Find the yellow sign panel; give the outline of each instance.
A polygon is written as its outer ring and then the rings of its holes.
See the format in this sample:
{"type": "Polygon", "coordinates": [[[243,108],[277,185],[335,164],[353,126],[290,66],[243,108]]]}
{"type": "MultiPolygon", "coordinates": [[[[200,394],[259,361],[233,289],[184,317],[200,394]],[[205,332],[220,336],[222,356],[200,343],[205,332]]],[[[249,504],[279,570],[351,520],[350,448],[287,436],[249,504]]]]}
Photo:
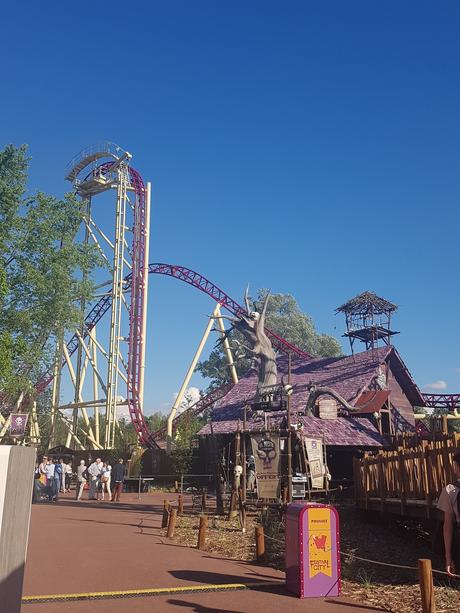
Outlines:
{"type": "Polygon", "coordinates": [[[331,511],[327,508],[309,508],[308,512],[309,560],[309,577],[311,578],[322,572],[327,576],[332,577],[332,554],[331,531],[331,511]]]}

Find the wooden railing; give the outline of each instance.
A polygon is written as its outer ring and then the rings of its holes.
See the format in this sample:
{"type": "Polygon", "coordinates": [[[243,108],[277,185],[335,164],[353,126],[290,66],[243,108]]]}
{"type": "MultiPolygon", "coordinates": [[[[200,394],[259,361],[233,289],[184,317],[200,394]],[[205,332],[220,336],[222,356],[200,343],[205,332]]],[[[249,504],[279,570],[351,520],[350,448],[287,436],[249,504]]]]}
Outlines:
{"type": "Polygon", "coordinates": [[[412,515],[410,507],[426,507],[426,516],[429,517],[443,487],[455,480],[452,465],[452,456],[460,450],[460,434],[444,435],[435,441],[423,441],[413,447],[400,447],[392,451],[380,451],[377,455],[368,453],[361,459],[354,459],[354,475],[355,495],[358,506],[365,509],[378,509],[382,512],[387,511],[397,512],[403,515],[412,515]]]}

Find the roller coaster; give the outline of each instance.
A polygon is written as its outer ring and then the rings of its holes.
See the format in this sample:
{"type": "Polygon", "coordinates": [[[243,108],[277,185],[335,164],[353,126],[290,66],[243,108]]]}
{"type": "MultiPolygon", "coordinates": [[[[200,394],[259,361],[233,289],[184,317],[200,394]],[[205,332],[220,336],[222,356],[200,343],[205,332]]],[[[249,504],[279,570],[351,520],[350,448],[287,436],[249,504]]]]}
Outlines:
{"type": "MultiPolygon", "coordinates": [[[[113,143],[104,142],[82,151],[68,164],[66,176],[85,206],[80,240],[95,245],[110,272],[110,278],[96,285],[96,290],[103,290],[89,310],[83,302],[84,322],[67,341],[62,334],[57,346],[54,366],[40,378],[36,386],[36,395],[41,394],[52,383],[51,445],[58,417],[67,428],[67,446],[72,445],[83,449],[87,443],[95,449],[113,447],[119,407],[126,406],[141,445],[157,448],[160,441],[170,438],[184,414],[175,417],[175,411],[197,360],[193,362],[166,426],[155,432],[150,432],[143,412],[148,282],[149,274],[164,275],[188,284],[209,296],[216,306],[210,321],[218,321],[224,341],[226,337],[220,312],[221,307],[234,316],[244,313],[243,307],[216,285],[199,273],[180,265],[164,263],[149,263],[149,235],[151,187],[131,165],[131,154],[113,143]],[[105,192],[116,192],[115,223],[109,230],[97,221],[98,212],[93,202],[95,197],[105,192]],[[61,384],[64,371],[70,376],[74,391],[74,400],[64,405],[60,404],[61,384]],[[90,367],[93,375],[92,399],[85,392],[85,377],[90,367]],[[102,341],[96,330],[107,314],[108,327],[102,341]],[[123,383],[126,387],[126,397],[118,396],[123,383]],[[105,362],[104,369],[97,365],[102,355],[105,362]],[[88,410],[93,411],[93,421],[89,419],[88,410]],[[80,413],[85,426],[80,423],[80,413]],[[102,421],[103,438],[100,433],[102,421]]],[[[226,394],[237,381],[236,370],[232,369],[232,381],[213,391],[188,408],[187,415],[198,415],[226,394]]],[[[277,351],[306,358],[312,357],[267,328],[267,333],[277,351]]],[[[454,409],[460,405],[460,395],[425,395],[427,406],[454,409]]],[[[37,443],[40,435],[34,402],[32,406],[30,423],[31,441],[37,443]]],[[[227,340],[226,350],[230,369],[234,362],[227,340]]],[[[208,324],[204,342],[211,328],[208,324]]],[[[5,433],[5,423],[0,436],[5,433]]]]}
{"type": "MultiPolygon", "coordinates": [[[[149,274],[158,274],[177,279],[207,294],[217,304],[211,319],[218,322],[225,337],[220,308],[236,316],[245,311],[242,306],[206,277],[184,266],[164,263],[149,263],[150,186],[131,165],[131,154],[113,143],[104,142],[83,150],[68,164],[66,176],[83,202],[85,212],[80,239],[95,245],[111,274],[110,279],[95,286],[104,290],[85,315],[83,325],[66,341],[62,338],[57,348],[55,365],[36,384],[37,396],[52,383],[51,433],[55,430],[56,420],[60,418],[68,430],[66,444],[83,448],[85,442],[96,448],[111,448],[114,443],[118,407],[127,406],[131,420],[141,444],[153,448],[169,433],[170,437],[182,417],[171,414],[168,427],[150,433],[143,411],[145,357],[146,349],[146,326],[149,274]],[[116,192],[114,228],[109,229],[101,227],[94,202],[96,196],[109,191],[116,192]],[[74,389],[74,401],[60,405],[61,383],[65,370],[69,376],[74,389]],[[83,397],[86,374],[90,367],[93,372],[92,398],[83,397]],[[105,346],[96,330],[107,314],[109,329],[105,333],[105,346]],[[126,386],[126,397],[118,396],[123,382],[126,386]],[[101,354],[106,362],[104,369],[97,364],[101,354]],[[100,422],[103,422],[104,437],[100,436],[100,422]],[[93,411],[93,421],[89,419],[88,411],[93,411]],[[84,426],[80,424],[79,416],[83,416],[84,426]],[[72,420],[65,417],[71,411],[72,420]]],[[[199,414],[227,392],[233,384],[227,384],[202,398],[188,410],[188,414],[199,414]]],[[[305,357],[311,356],[268,329],[273,344],[278,350],[305,357]]],[[[32,409],[31,438],[38,438],[38,425],[32,409]]],[[[227,352],[232,363],[231,351],[227,343],[227,352]]],[[[237,381],[234,369],[233,385],[237,381]]]]}

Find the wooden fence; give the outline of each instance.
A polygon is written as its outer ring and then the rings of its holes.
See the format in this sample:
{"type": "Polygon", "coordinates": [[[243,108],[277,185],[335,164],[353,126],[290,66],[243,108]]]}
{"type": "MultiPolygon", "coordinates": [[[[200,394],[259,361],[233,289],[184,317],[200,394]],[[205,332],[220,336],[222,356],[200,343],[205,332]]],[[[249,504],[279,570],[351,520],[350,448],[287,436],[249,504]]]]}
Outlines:
{"type": "Polygon", "coordinates": [[[362,459],[354,458],[354,473],[355,495],[358,506],[363,509],[378,510],[382,513],[387,512],[398,513],[402,515],[429,518],[439,516],[435,508],[438,497],[443,487],[454,480],[452,465],[452,457],[456,452],[460,452],[460,433],[450,436],[444,435],[435,441],[423,441],[412,447],[400,447],[392,451],[381,451],[376,454],[367,453],[362,459]]]}

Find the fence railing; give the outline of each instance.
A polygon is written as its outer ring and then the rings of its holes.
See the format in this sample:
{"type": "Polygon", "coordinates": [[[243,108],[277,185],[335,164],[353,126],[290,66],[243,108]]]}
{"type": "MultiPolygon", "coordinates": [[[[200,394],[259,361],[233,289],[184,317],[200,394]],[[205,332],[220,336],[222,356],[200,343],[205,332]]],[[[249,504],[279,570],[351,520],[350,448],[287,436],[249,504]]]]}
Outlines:
{"type": "Polygon", "coordinates": [[[423,441],[412,447],[399,447],[395,450],[389,451],[382,451],[372,455],[368,453],[361,459],[354,459],[354,473],[355,495],[358,505],[363,508],[375,507],[375,503],[379,501],[381,510],[389,502],[401,504],[400,513],[404,514],[407,506],[425,506],[428,510],[432,508],[442,490],[448,483],[452,483],[455,479],[452,466],[452,456],[460,450],[460,434],[455,434],[451,436],[446,435],[434,441],[423,441]]]}

